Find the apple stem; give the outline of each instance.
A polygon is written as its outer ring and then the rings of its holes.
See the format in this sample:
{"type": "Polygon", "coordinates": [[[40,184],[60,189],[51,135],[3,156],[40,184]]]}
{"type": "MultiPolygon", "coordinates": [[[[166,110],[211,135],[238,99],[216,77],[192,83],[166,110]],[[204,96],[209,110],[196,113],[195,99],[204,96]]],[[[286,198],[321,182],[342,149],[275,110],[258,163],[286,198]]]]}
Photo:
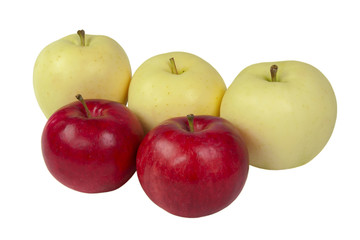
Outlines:
{"type": "Polygon", "coordinates": [[[276,75],[277,75],[278,67],[277,65],[272,65],[270,68],[271,77],[271,81],[273,82],[277,82],[276,75]]]}
{"type": "Polygon", "coordinates": [[[86,104],[86,103],[81,94],[77,94],[76,97],[82,104],[84,107],[87,117],[90,118],[92,117],[90,112],[86,104]]]}
{"type": "Polygon", "coordinates": [[[194,132],[194,114],[191,114],[187,115],[187,117],[189,126],[190,132],[194,132]]]}
{"type": "Polygon", "coordinates": [[[171,64],[171,70],[173,74],[179,74],[175,63],[174,57],[173,57],[169,59],[171,64]]]}
{"type": "Polygon", "coordinates": [[[85,31],[83,30],[78,30],[77,33],[79,35],[81,43],[81,46],[85,46],[85,31]]]}

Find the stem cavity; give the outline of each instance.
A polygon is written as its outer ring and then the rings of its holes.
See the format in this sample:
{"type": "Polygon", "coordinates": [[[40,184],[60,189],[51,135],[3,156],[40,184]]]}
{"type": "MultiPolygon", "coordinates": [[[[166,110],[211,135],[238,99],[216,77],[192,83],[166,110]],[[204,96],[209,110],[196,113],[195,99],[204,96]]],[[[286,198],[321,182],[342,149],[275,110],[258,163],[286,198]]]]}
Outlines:
{"type": "Polygon", "coordinates": [[[194,132],[194,114],[191,114],[187,115],[187,117],[189,126],[190,132],[194,132]]]}
{"type": "Polygon", "coordinates": [[[271,82],[277,82],[277,78],[276,77],[278,69],[278,66],[276,65],[272,65],[270,68],[271,78],[271,82]]]}
{"type": "Polygon", "coordinates": [[[173,57],[169,59],[171,66],[171,70],[173,74],[179,74],[175,63],[174,57],[173,57]]]}
{"type": "Polygon", "coordinates": [[[81,46],[85,46],[85,31],[83,30],[78,30],[77,33],[78,34],[80,38],[81,46]]]}
{"type": "Polygon", "coordinates": [[[90,112],[85,102],[85,101],[81,95],[82,94],[77,94],[76,97],[82,104],[84,107],[87,117],[90,118],[92,117],[90,112]]]}

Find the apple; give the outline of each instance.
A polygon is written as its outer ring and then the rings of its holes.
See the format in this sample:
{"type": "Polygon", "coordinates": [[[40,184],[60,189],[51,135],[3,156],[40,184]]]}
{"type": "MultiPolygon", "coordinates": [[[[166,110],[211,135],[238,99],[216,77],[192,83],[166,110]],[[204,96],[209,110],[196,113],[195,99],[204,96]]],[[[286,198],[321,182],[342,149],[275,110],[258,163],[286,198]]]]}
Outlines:
{"type": "Polygon", "coordinates": [[[129,87],[128,106],[139,118],[142,123],[146,133],[153,128],[165,120],[173,117],[184,116],[190,112],[196,115],[208,115],[219,116],[219,112],[221,100],[226,89],[226,86],[220,74],[207,62],[195,55],[184,52],[171,52],[155,56],[147,60],[135,71],[129,87]]]}
{"type": "Polygon", "coordinates": [[[135,115],[121,103],[101,99],[83,100],[81,95],[77,95],[78,101],[65,106],[56,111],[48,120],[44,128],[41,139],[43,156],[47,167],[51,174],[61,183],[70,188],[81,192],[90,193],[108,192],[119,188],[129,180],[136,170],[136,153],[139,145],[144,135],[141,124],[135,115]]]}
{"type": "Polygon", "coordinates": [[[317,69],[309,64],[297,61],[282,61],[278,62],[268,62],[255,64],[247,67],[233,81],[224,95],[220,110],[220,116],[228,120],[238,127],[243,136],[249,151],[250,164],[260,168],[276,170],[294,168],[305,164],[313,159],[324,147],[328,141],[333,131],[337,114],[337,106],[335,94],[327,78],[317,69]]]}
{"type": "Polygon", "coordinates": [[[204,115],[197,116],[189,115],[185,117],[176,117],[165,121],[150,131],[145,137],[139,147],[137,157],[137,173],[140,184],[147,195],[155,204],[172,214],[183,217],[193,218],[206,216],[222,210],[235,200],[241,191],[246,181],[249,168],[248,154],[247,149],[236,127],[226,120],[219,117],[204,115]]]}
{"type": "Polygon", "coordinates": [[[72,34],[50,44],[41,51],[36,60],[33,72],[33,86],[38,103],[44,114],[48,118],[58,109],[63,106],[72,102],[75,95],[80,92],[88,98],[99,99],[105,99],[115,101],[126,104],[129,84],[131,77],[131,70],[128,58],[122,47],[114,40],[106,36],[96,35],[85,35],[84,30],[79,30],[77,34],[72,34]]]}

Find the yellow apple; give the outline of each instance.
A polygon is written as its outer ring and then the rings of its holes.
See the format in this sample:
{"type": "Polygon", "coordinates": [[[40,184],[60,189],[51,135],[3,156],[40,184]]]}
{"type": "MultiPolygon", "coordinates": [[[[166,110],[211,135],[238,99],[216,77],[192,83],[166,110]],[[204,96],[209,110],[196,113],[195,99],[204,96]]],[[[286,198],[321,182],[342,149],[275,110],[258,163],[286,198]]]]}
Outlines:
{"type": "Polygon", "coordinates": [[[48,118],[59,108],[74,101],[74,96],[80,93],[87,99],[91,98],[111,100],[126,104],[128,88],[131,78],[131,70],[129,60],[123,48],[114,40],[106,36],[98,35],[85,35],[84,30],[79,30],[77,34],[72,34],[50,44],[42,50],[36,60],[33,75],[33,84],[36,97],[40,107],[47,118],[48,118]]]}
{"type": "Polygon", "coordinates": [[[321,151],[328,141],[333,131],[337,113],[337,104],[333,89],[326,77],[316,68],[306,63],[295,61],[280,61],[282,62],[262,63],[252,65],[244,69],[233,81],[224,95],[221,105],[220,116],[230,121],[239,128],[248,147],[250,164],[257,167],[268,169],[286,169],[300,166],[310,161],[321,151]]]}
{"type": "Polygon", "coordinates": [[[208,115],[219,116],[219,112],[221,100],[226,89],[226,86],[221,76],[209,63],[197,56],[186,52],[171,52],[152,57],[146,61],[138,68],[134,74],[129,87],[128,106],[140,119],[146,132],[156,126],[161,122],[169,118],[191,114],[200,115],[208,115]]]}

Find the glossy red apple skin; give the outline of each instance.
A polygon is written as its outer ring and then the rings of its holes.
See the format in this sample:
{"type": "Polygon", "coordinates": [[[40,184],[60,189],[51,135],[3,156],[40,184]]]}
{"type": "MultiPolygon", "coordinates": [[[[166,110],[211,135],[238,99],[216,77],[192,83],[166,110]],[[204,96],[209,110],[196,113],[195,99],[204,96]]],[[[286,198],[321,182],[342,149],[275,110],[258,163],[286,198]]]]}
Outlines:
{"type": "Polygon", "coordinates": [[[61,183],[70,188],[81,192],[92,193],[106,192],[114,190],[118,188],[128,181],[135,172],[136,168],[136,153],[139,145],[144,135],[142,127],[136,116],[126,107],[120,103],[104,100],[85,100],[92,117],[88,118],[86,114],[84,106],[78,101],[68,105],[60,109],[51,116],[45,125],[41,139],[43,156],[47,167],[51,174],[61,183]]]}
{"type": "Polygon", "coordinates": [[[137,174],[141,185],[148,197],[156,204],[165,210],[175,215],[183,217],[200,217],[212,214],[221,210],[234,201],[242,190],[247,178],[249,168],[248,151],[237,129],[228,121],[219,117],[207,116],[194,116],[194,132],[190,132],[187,117],[180,117],[167,120],[149,132],[145,137],[139,147],[137,157],[137,174]]]}

